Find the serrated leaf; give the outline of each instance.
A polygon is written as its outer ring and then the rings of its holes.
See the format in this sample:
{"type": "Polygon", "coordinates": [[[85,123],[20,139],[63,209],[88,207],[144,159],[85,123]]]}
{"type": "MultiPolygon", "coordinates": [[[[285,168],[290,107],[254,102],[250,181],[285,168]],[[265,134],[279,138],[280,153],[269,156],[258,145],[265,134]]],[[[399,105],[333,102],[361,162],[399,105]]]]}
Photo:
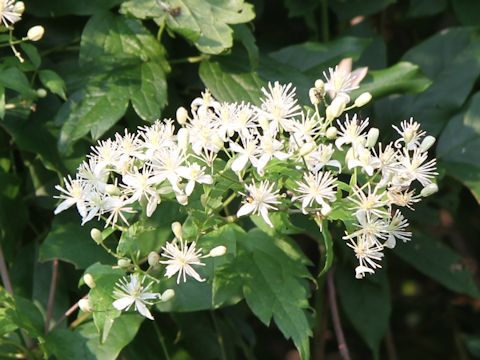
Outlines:
{"type": "Polygon", "coordinates": [[[124,115],[130,100],[138,115],[144,120],[153,121],[160,117],[161,111],[167,102],[165,73],[169,71],[169,66],[165,59],[165,51],[160,44],[138,20],[128,19],[108,13],[99,13],[92,17],[87,24],[82,35],[79,64],[91,73],[85,87],[73,94],[60,110],[56,119],[57,124],[62,124],[59,145],[62,152],[67,152],[74,142],[90,132],[93,139],[98,139],[124,115]]]}
{"type": "Polygon", "coordinates": [[[457,114],[450,120],[438,140],[437,155],[440,165],[446,169],[448,174],[458,179],[466,185],[472,192],[476,199],[480,202],[480,159],[478,155],[480,152],[480,93],[476,93],[471,99],[465,111],[457,114]]]}
{"type": "Polygon", "coordinates": [[[39,78],[43,85],[53,93],[59,96],[66,101],[65,87],[65,83],[61,77],[58,74],[51,70],[40,70],[38,74],[39,78]]]}
{"type": "Polygon", "coordinates": [[[341,267],[336,270],[335,275],[339,298],[343,309],[360,336],[364,339],[372,351],[375,359],[378,359],[380,343],[383,337],[387,332],[391,310],[391,301],[389,285],[385,270],[377,271],[374,276],[360,280],[356,279],[352,271],[347,267],[341,267]]]}
{"type": "Polygon", "coordinates": [[[154,0],[141,0],[139,5],[139,0],[133,0],[127,2],[122,5],[122,11],[131,14],[140,18],[145,18],[150,17],[155,19],[157,23],[165,23],[168,28],[181,35],[192,42],[201,52],[208,54],[218,54],[233,46],[233,30],[229,25],[245,23],[253,19],[255,15],[253,10],[253,6],[241,0],[226,1],[206,0],[165,0],[162,7],[157,4],[154,0]]]}
{"type": "Polygon", "coordinates": [[[466,294],[476,298],[480,296],[480,291],[475,282],[473,274],[462,262],[462,258],[451,249],[438,240],[421,233],[415,233],[412,242],[397,244],[394,251],[400,258],[421,272],[430,277],[449,289],[456,292],[466,294]]]}
{"type": "Polygon", "coordinates": [[[256,316],[267,326],[273,318],[285,337],[293,340],[303,359],[309,359],[309,347],[308,338],[312,334],[307,313],[309,292],[305,278],[310,276],[307,270],[303,264],[292,259],[278,246],[273,238],[255,228],[246,234],[238,246],[238,256],[237,260],[238,270],[243,276],[243,292],[248,305],[256,316]]]}
{"type": "Polygon", "coordinates": [[[90,238],[90,231],[95,225],[80,225],[80,218],[72,209],[60,214],[55,217],[51,229],[46,238],[40,247],[39,261],[45,261],[57,258],[71,263],[78,269],[83,269],[98,261],[105,263],[112,263],[113,258],[109,255],[90,238]]]}

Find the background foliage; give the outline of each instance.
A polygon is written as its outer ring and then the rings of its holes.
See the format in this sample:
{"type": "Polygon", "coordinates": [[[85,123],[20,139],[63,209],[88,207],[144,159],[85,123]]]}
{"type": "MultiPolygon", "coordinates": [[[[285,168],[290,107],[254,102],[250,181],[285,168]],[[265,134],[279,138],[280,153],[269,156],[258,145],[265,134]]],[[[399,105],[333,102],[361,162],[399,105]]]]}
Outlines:
{"type": "MultiPolygon", "coordinates": [[[[297,357],[295,346],[304,358],[338,354],[325,295],[323,277],[314,283],[321,254],[330,262],[335,254],[335,280],[343,324],[350,350],[354,358],[471,359],[480,357],[480,301],[478,260],[480,231],[480,100],[478,81],[480,65],[480,7],[475,0],[307,0],[303,1],[183,0],[83,0],[26,1],[26,13],[14,30],[19,38],[33,25],[42,24],[47,30],[41,42],[20,46],[26,61],[21,65],[7,47],[2,49],[0,77],[0,241],[13,288],[4,283],[0,296],[0,356],[7,357],[19,351],[31,358],[46,356],[62,359],[156,359],[167,356],[173,359],[292,359],[297,357]],[[92,225],[80,226],[78,217],[72,211],[53,218],[55,186],[67,173],[73,173],[95,140],[165,117],[173,117],[178,106],[187,104],[207,86],[219,100],[258,102],[260,87],[270,81],[293,82],[300,98],[307,100],[312,81],[322,77],[322,71],[346,57],[353,57],[356,66],[368,66],[370,71],[358,92],[371,91],[376,101],[361,112],[388,136],[390,125],[412,116],[438,140],[436,150],[441,177],[440,192],[407,216],[412,220],[413,242],[398,245],[383,271],[362,281],[354,280],[350,256],[345,250],[340,229],[333,229],[333,239],[326,238],[311,224],[272,216],[276,229],[253,229],[247,232],[234,225],[225,225],[204,239],[205,249],[227,243],[229,251],[224,259],[210,260],[206,268],[212,282],[197,284],[188,283],[179,289],[173,302],[159,305],[155,322],[144,321],[137,315],[108,311],[89,314],[75,312],[66,319],[61,315],[89,291],[79,280],[85,271],[94,275],[98,285],[119,276],[111,266],[114,260],[88,237],[92,225]],[[39,88],[49,90],[43,98],[39,88]]],[[[170,223],[185,216],[173,203],[164,202],[154,218],[146,219],[119,240],[125,253],[163,245],[170,236],[170,223]]],[[[98,303],[111,304],[111,288],[99,286],[89,293],[98,303]]]]}

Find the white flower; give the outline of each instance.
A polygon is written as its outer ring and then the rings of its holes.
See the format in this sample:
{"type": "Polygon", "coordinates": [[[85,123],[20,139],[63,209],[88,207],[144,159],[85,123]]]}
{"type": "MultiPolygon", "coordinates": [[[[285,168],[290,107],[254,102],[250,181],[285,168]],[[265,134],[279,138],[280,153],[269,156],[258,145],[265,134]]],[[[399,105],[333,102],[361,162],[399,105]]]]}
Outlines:
{"type": "Polygon", "coordinates": [[[257,144],[258,140],[255,138],[246,138],[242,136],[241,138],[242,146],[234,142],[230,142],[229,149],[233,152],[237,153],[238,155],[232,163],[231,166],[232,171],[237,173],[243,170],[249,161],[252,163],[256,161],[256,157],[259,151],[258,152],[257,144]]]}
{"type": "Polygon", "coordinates": [[[364,192],[365,186],[361,187],[355,186],[353,194],[348,198],[355,204],[352,208],[357,216],[361,213],[365,214],[374,215],[383,218],[388,216],[388,213],[385,207],[388,203],[385,191],[378,191],[381,189],[378,187],[372,188],[369,182],[364,192]]]}
{"type": "Polygon", "coordinates": [[[139,274],[131,274],[129,278],[124,277],[117,282],[116,287],[117,287],[114,291],[114,297],[117,298],[112,304],[116,309],[121,311],[125,310],[128,311],[133,304],[135,309],[143,316],[149,319],[153,320],[153,316],[146,306],[154,304],[148,300],[160,299],[161,295],[158,293],[147,292],[154,282],[151,282],[144,286],[145,276],[140,281],[139,274]]]}
{"type": "Polygon", "coordinates": [[[257,214],[261,215],[263,219],[269,226],[274,227],[268,216],[268,210],[278,210],[273,205],[280,203],[277,198],[279,190],[273,191],[274,184],[271,184],[267,181],[262,181],[257,187],[255,183],[245,186],[248,191],[245,203],[240,208],[237,213],[238,217],[250,214],[257,214]]]}
{"type": "Polygon", "coordinates": [[[353,249],[356,257],[359,261],[359,265],[356,269],[356,278],[360,279],[364,277],[366,273],[373,273],[375,268],[381,268],[381,265],[377,263],[380,262],[384,255],[382,252],[384,246],[377,244],[370,244],[364,237],[360,236],[355,239],[350,239],[350,242],[346,244],[353,249]]]}
{"type": "Polygon", "coordinates": [[[405,242],[410,241],[412,233],[406,230],[405,230],[409,225],[407,221],[398,209],[397,209],[391,219],[387,227],[388,234],[388,238],[384,244],[384,246],[390,248],[394,248],[396,244],[396,240],[399,239],[405,242]]]}
{"type": "Polygon", "coordinates": [[[152,158],[153,176],[149,178],[149,182],[152,183],[158,184],[166,180],[168,180],[174,191],[180,193],[182,193],[178,186],[180,178],[179,171],[184,165],[186,158],[186,156],[183,150],[178,148],[172,148],[168,149],[163,149],[160,151],[156,152],[155,156],[152,158]]]}
{"type": "Polygon", "coordinates": [[[105,222],[105,227],[111,224],[112,228],[118,221],[119,216],[125,224],[129,225],[128,221],[125,214],[132,213],[136,213],[121,197],[113,196],[104,198],[103,207],[105,212],[109,212],[110,214],[105,222]]]}
{"type": "Polygon", "coordinates": [[[383,150],[381,142],[378,145],[378,153],[373,147],[372,151],[375,158],[378,159],[378,168],[382,174],[382,179],[380,183],[382,186],[387,184],[390,180],[393,175],[398,169],[398,165],[396,156],[397,152],[394,149],[391,144],[388,144],[383,150]]]}
{"type": "Polygon", "coordinates": [[[392,187],[387,191],[387,196],[390,203],[398,206],[405,207],[405,206],[412,210],[414,210],[412,207],[413,204],[421,201],[421,196],[415,194],[415,189],[408,191],[402,191],[401,188],[392,187]]]}
{"type": "Polygon", "coordinates": [[[181,167],[178,172],[181,177],[188,180],[188,182],[185,188],[185,195],[190,196],[194,189],[195,183],[204,184],[213,184],[213,178],[209,175],[205,173],[205,167],[202,167],[196,163],[194,163],[185,167],[181,167]]]}
{"type": "Polygon", "coordinates": [[[85,196],[85,192],[89,192],[86,188],[86,182],[78,179],[73,180],[70,175],[68,178],[64,178],[64,183],[65,189],[58,185],[55,186],[56,189],[62,193],[58,196],[54,197],[63,200],[57,207],[54,212],[55,215],[69,208],[74,205],[76,205],[78,211],[82,217],[86,215],[85,196]]]}
{"type": "Polygon", "coordinates": [[[204,112],[208,110],[208,108],[217,108],[221,105],[220,104],[219,102],[215,100],[208,89],[206,89],[205,92],[201,92],[201,97],[196,98],[192,101],[191,106],[192,110],[202,112],[204,112]]]}
{"type": "Polygon", "coordinates": [[[260,137],[260,143],[258,147],[258,158],[253,163],[253,165],[257,170],[260,175],[262,175],[264,169],[270,160],[275,157],[280,160],[285,160],[289,158],[288,154],[282,151],[284,146],[283,142],[276,139],[268,133],[267,133],[260,137]]]}
{"type": "Polygon", "coordinates": [[[392,125],[392,127],[403,137],[397,140],[396,144],[401,141],[403,141],[408,150],[412,150],[416,148],[420,145],[420,139],[427,133],[424,131],[420,131],[420,124],[414,121],[412,116],[409,121],[405,120],[401,122],[401,130],[396,126],[392,125]]]}
{"type": "Polygon", "coordinates": [[[89,161],[84,161],[79,167],[77,173],[77,178],[84,180],[95,189],[102,192],[105,191],[105,187],[109,176],[109,171],[105,169],[105,167],[98,164],[98,161],[96,157],[90,157],[89,161]]]}
{"type": "Polygon", "coordinates": [[[21,19],[21,15],[22,14],[17,11],[16,12],[15,0],[0,0],[0,19],[6,27],[8,27],[19,21],[21,19]]]}
{"type": "MultiPolygon", "coordinates": [[[[92,147],[93,157],[96,155],[97,168],[104,168],[111,167],[116,168],[117,165],[122,155],[120,151],[118,151],[118,146],[117,142],[110,139],[103,141],[99,141],[97,146],[92,147]]],[[[92,158],[92,155],[88,156],[92,158]]]]}
{"type": "Polygon", "coordinates": [[[358,88],[358,84],[361,82],[368,72],[368,68],[364,67],[351,71],[352,67],[352,58],[348,58],[342,60],[334,69],[330,68],[328,70],[328,75],[325,71],[323,74],[326,80],[325,87],[326,92],[327,92],[332,100],[338,95],[345,96],[349,99],[348,93],[358,88]]]}
{"type": "Polygon", "coordinates": [[[290,120],[301,113],[301,107],[297,104],[297,100],[295,97],[295,89],[291,83],[281,86],[279,82],[275,82],[274,84],[268,83],[268,90],[264,88],[261,89],[266,98],[261,99],[262,103],[261,109],[263,110],[262,114],[270,120],[270,131],[275,132],[281,129],[288,131],[291,129],[290,120]]]}
{"type": "Polygon", "coordinates": [[[371,154],[369,149],[364,148],[363,145],[358,145],[357,147],[353,147],[349,149],[346,156],[347,164],[350,170],[356,167],[361,167],[364,172],[371,176],[373,175],[375,169],[380,166],[380,161],[371,154]]]}
{"type": "Polygon", "coordinates": [[[368,127],[369,123],[369,119],[367,118],[364,120],[358,118],[355,113],[350,120],[348,114],[346,114],[346,118],[343,124],[338,119],[337,122],[340,128],[337,139],[335,140],[335,144],[337,148],[341,150],[344,144],[350,144],[354,147],[365,144],[366,140],[366,135],[362,132],[368,127]]]}
{"type": "Polygon", "coordinates": [[[201,249],[195,250],[196,244],[194,241],[189,245],[182,240],[175,239],[174,241],[166,244],[165,247],[162,247],[163,251],[162,256],[167,258],[169,260],[161,261],[159,262],[167,265],[165,276],[169,278],[178,273],[177,280],[177,284],[180,283],[180,279],[183,278],[183,281],[186,282],[186,276],[189,276],[200,282],[204,281],[191,265],[205,266],[206,265],[199,260],[203,257],[201,249]],[[180,243],[180,246],[177,244],[180,243]]]}
{"type": "Polygon", "coordinates": [[[397,175],[393,179],[393,184],[397,186],[409,186],[412,181],[416,180],[420,182],[424,187],[431,183],[433,178],[438,174],[436,171],[436,160],[434,159],[427,161],[428,156],[428,152],[421,152],[419,148],[414,149],[412,154],[409,153],[407,149],[404,148],[404,155],[399,157],[399,167],[397,175]]]}
{"type": "Polygon", "coordinates": [[[163,149],[173,147],[176,145],[174,133],[175,129],[172,119],[164,122],[157,121],[151,126],[141,128],[140,137],[144,140],[141,144],[141,149],[143,147],[144,155],[137,156],[142,159],[147,160],[151,158],[155,153],[163,149]]]}
{"type": "Polygon", "coordinates": [[[330,172],[319,172],[315,174],[309,173],[304,175],[304,182],[297,182],[298,188],[294,190],[301,194],[299,195],[291,197],[293,201],[300,200],[302,203],[302,211],[307,214],[306,208],[311,207],[314,201],[321,206],[321,214],[326,215],[331,211],[331,207],[326,201],[332,202],[336,200],[336,186],[335,182],[336,180],[330,172]]]}
{"type": "Polygon", "coordinates": [[[362,238],[364,242],[366,242],[368,246],[379,245],[383,246],[382,241],[388,237],[388,231],[386,222],[382,219],[370,214],[363,212],[357,212],[356,216],[359,223],[354,224],[355,226],[361,228],[351,234],[344,236],[343,239],[347,240],[355,238],[362,238]]]}

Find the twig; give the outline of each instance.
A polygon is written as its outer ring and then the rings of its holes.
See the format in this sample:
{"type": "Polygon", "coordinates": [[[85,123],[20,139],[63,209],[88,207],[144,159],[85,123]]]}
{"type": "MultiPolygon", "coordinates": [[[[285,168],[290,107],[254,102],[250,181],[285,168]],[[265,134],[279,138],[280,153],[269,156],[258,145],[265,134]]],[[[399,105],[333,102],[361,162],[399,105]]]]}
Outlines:
{"type": "Polygon", "coordinates": [[[388,360],[398,360],[396,348],[393,335],[391,329],[392,328],[389,328],[386,335],[385,340],[386,349],[387,349],[388,360]]]}
{"type": "Polygon", "coordinates": [[[349,360],[351,359],[348,348],[343,331],[338,311],[338,308],[336,300],[336,294],[334,282],[333,277],[333,269],[327,273],[328,296],[330,311],[331,309],[332,320],[340,354],[343,360],[349,360]]]}
{"type": "Polygon", "coordinates": [[[10,279],[6,264],[2,247],[0,246],[0,275],[5,289],[12,295],[13,295],[13,290],[10,279]]]}
{"type": "Polygon", "coordinates": [[[48,333],[49,329],[50,321],[52,317],[53,313],[57,284],[58,276],[58,269],[59,263],[58,259],[54,259],[53,261],[52,268],[52,274],[51,278],[50,289],[48,298],[47,309],[45,324],[45,333],[48,333]]]}
{"type": "MultiPolygon", "coordinates": [[[[77,302],[69,308],[53,325],[51,330],[55,329],[58,325],[62,323],[65,319],[71,315],[77,310],[79,306],[79,302],[77,302]]],[[[88,295],[86,295],[81,299],[86,299],[88,295]]]]}
{"type": "Polygon", "coordinates": [[[170,357],[165,343],[164,338],[160,330],[160,329],[155,321],[153,321],[154,328],[161,345],[162,349],[163,352],[166,360],[170,360],[170,357]]]}

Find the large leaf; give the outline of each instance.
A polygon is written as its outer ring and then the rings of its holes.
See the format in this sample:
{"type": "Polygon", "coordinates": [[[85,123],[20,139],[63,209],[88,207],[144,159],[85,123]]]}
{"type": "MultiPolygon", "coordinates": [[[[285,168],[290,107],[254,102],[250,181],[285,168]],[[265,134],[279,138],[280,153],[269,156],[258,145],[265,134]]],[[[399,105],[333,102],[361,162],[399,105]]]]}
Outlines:
{"type": "Polygon", "coordinates": [[[93,225],[80,226],[80,217],[71,210],[70,210],[55,217],[50,231],[40,248],[39,261],[45,261],[57,258],[72,263],[77,269],[84,269],[98,261],[105,263],[112,263],[113,258],[105,252],[105,250],[96,244],[90,237],[90,231],[93,225]]]}
{"type": "Polygon", "coordinates": [[[480,46],[478,30],[470,28],[456,28],[442,31],[410,50],[404,55],[403,60],[419,65],[423,73],[434,82],[427,90],[420,94],[391,98],[377,102],[376,107],[377,118],[382,119],[382,124],[387,125],[397,123],[402,120],[414,116],[431,135],[437,135],[442,129],[453,114],[461,108],[469,94],[480,72],[480,46]]]}
{"type": "Polygon", "coordinates": [[[165,0],[162,7],[154,0],[132,0],[122,4],[122,11],[131,14],[140,18],[145,18],[150,17],[155,19],[157,23],[161,24],[165,23],[168,28],[180,34],[193,43],[201,52],[209,54],[218,54],[231,47],[233,43],[233,29],[228,25],[246,23],[254,18],[253,6],[241,0],[226,1],[210,0],[165,0]]]}
{"type": "Polygon", "coordinates": [[[476,298],[480,296],[480,291],[475,283],[474,277],[471,271],[466,268],[462,262],[462,258],[451,249],[436,239],[420,233],[415,233],[413,238],[412,243],[401,243],[397,245],[394,251],[400,258],[431,278],[434,279],[444,286],[453,291],[466,294],[476,298]]]}
{"type": "Polygon", "coordinates": [[[360,280],[356,279],[348,267],[339,267],[335,274],[335,278],[337,285],[339,298],[343,309],[351,322],[359,334],[366,342],[371,349],[376,359],[378,359],[380,343],[388,328],[389,320],[391,309],[391,302],[389,285],[385,270],[376,272],[375,276],[360,280]]]}
{"type": "Polygon", "coordinates": [[[476,93],[472,98],[466,110],[454,116],[449,122],[439,138],[437,149],[437,157],[441,165],[447,169],[447,172],[464,183],[472,192],[476,198],[480,203],[480,160],[479,156],[480,152],[480,93],[476,93]]]}
{"type": "Polygon", "coordinates": [[[255,228],[245,236],[238,245],[238,253],[237,258],[238,270],[243,278],[243,292],[247,303],[257,317],[267,326],[273,318],[285,337],[293,340],[303,359],[309,359],[309,338],[312,334],[307,311],[309,293],[306,278],[310,276],[309,272],[301,262],[293,259],[278,246],[278,242],[273,238],[255,228]]]}
{"type": "Polygon", "coordinates": [[[60,110],[56,120],[62,127],[59,144],[62,151],[68,150],[72,143],[90,132],[93,138],[97,139],[123,116],[130,100],[137,114],[144,120],[153,121],[159,117],[167,101],[165,73],[169,71],[169,66],[165,59],[165,51],[160,44],[139,21],[118,16],[108,13],[101,13],[92,17],[87,24],[82,35],[80,55],[80,65],[89,74],[85,87],[75,93],[60,110]]]}

